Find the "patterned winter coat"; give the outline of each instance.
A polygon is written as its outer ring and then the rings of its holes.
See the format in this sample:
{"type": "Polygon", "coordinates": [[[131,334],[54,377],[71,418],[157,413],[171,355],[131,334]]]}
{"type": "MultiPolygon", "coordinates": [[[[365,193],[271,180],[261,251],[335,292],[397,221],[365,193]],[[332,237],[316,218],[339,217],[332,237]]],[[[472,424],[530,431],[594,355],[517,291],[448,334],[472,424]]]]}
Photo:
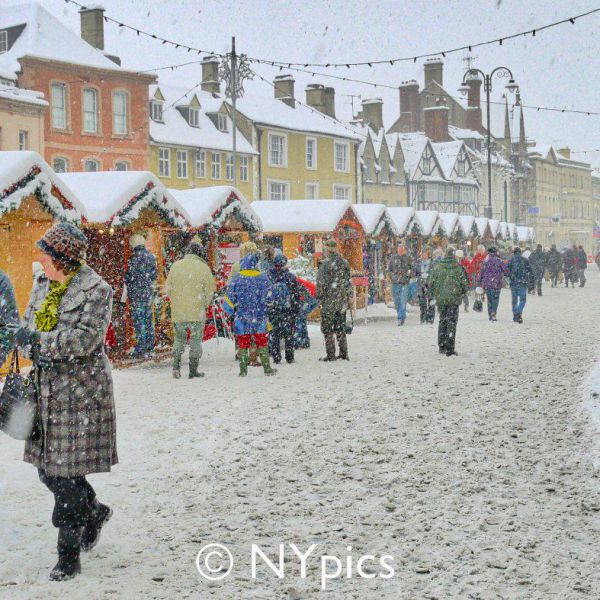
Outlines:
{"type": "Polygon", "coordinates": [[[281,267],[275,266],[269,271],[269,276],[273,289],[274,300],[276,300],[278,286],[283,285],[287,289],[288,295],[288,299],[284,307],[275,301],[268,307],[268,315],[269,321],[272,327],[285,337],[293,335],[295,328],[297,319],[300,313],[301,303],[301,286],[304,289],[293,274],[288,270],[281,267]]]}
{"type": "Polygon", "coordinates": [[[20,325],[20,319],[15,298],[13,286],[8,276],[0,269],[0,365],[1,367],[11,349],[10,345],[5,340],[4,334],[7,327],[14,327],[20,325]]]}
{"type": "Polygon", "coordinates": [[[469,287],[467,274],[454,258],[446,257],[437,264],[433,269],[429,279],[429,286],[438,306],[458,306],[462,301],[464,296],[467,292],[469,287]]]}
{"type": "MultiPolygon", "coordinates": [[[[111,367],[104,350],[104,342],[112,307],[112,288],[94,271],[85,264],[72,280],[60,303],[58,324],[53,331],[41,333],[39,366],[36,367],[39,380],[39,408],[43,433],[40,439],[26,442],[24,460],[45,471],[48,476],[73,477],[99,472],[107,472],[118,462],[116,448],[116,424],[111,367]]],[[[28,326],[35,329],[34,316],[37,307],[30,306],[27,312],[31,316],[28,326]]],[[[31,298],[40,298],[35,289],[31,298]]]]}
{"type": "Polygon", "coordinates": [[[488,255],[487,259],[481,263],[481,266],[478,277],[478,282],[484,290],[498,290],[502,289],[504,281],[504,276],[508,276],[508,269],[504,261],[496,254],[493,253],[488,255]]]}
{"type": "Polygon", "coordinates": [[[154,286],[157,279],[157,267],[155,257],[143,246],[138,246],[133,249],[132,254],[128,261],[127,270],[124,279],[127,289],[127,295],[131,302],[135,304],[145,304],[150,303],[153,297],[154,286]]]}
{"type": "Polygon", "coordinates": [[[316,297],[321,307],[322,315],[330,315],[337,312],[345,312],[349,306],[353,293],[349,263],[337,253],[332,253],[325,258],[320,264],[317,276],[316,289],[316,297]]]}

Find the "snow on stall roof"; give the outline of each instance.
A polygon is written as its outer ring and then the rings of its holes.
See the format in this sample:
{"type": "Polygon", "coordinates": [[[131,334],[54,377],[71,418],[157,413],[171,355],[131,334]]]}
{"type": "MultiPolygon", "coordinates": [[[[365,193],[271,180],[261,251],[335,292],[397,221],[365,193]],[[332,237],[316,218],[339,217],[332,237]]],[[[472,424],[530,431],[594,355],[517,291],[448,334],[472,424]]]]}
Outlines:
{"type": "Polygon", "coordinates": [[[394,229],[394,233],[397,235],[404,235],[408,230],[411,222],[415,214],[415,209],[412,207],[389,207],[387,211],[394,229]]]}
{"type": "Polygon", "coordinates": [[[214,214],[224,207],[233,194],[237,201],[231,204],[231,212],[235,209],[242,211],[246,218],[252,222],[257,230],[262,230],[262,223],[260,218],[240,191],[232,186],[213,186],[211,187],[187,189],[183,190],[169,189],[169,191],[181,205],[189,217],[192,227],[199,228],[214,222],[214,214]]]}
{"type": "Polygon", "coordinates": [[[472,228],[475,221],[475,217],[468,215],[459,215],[459,222],[465,235],[468,237],[471,235],[472,228]]]}
{"type": "Polygon", "coordinates": [[[453,235],[459,222],[459,217],[458,213],[448,212],[450,213],[439,213],[439,218],[441,222],[442,227],[446,235],[449,236],[453,235]]]}
{"type": "Polygon", "coordinates": [[[493,237],[496,238],[499,232],[503,235],[503,233],[500,227],[500,221],[496,219],[489,219],[488,222],[493,237]]]}
{"type": "Polygon", "coordinates": [[[305,233],[330,233],[334,231],[351,204],[348,200],[301,200],[269,201],[259,200],[253,202],[251,206],[261,219],[264,233],[288,233],[292,232],[305,233]]]}
{"type": "Polygon", "coordinates": [[[44,98],[44,93],[16,87],[1,87],[0,83],[0,98],[6,99],[15,102],[20,102],[24,104],[33,105],[43,107],[47,107],[48,103],[44,98]]]}
{"type": "Polygon", "coordinates": [[[58,19],[34,1],[1,8],[0,14],[0,30],[25,25],[24,29],[14,43],[10,50],[0,55],[0,70],[7,70],[14,73],[20,72],[19,58],[29,56],[115,71],[126,71],[105,56],[103,52],[93,47],[82,39],[79,35],[67,27],[58,19]]]}
{"type": "Polygon", "coordinates": [[[85,213],[84,208],[77,196],[67,184],[59,178],[39,154],[32,151],[0,151],[0,204],[0,216],[9,211],[16,210],[24,199],[37,191],[43,196],[54,216],[59,219],[79,223],[85,213]],[[15,184],[24,179],[36,166],[40,171],[30,182],[9,194],[6,191],[15,184]],[[72,205],[73,209],[65,208],[52,193],[53,187],[72,205]]]}
{"type": "Polygon", "coordinates": [[[190,219],[181,205],[153,173],[146,171],[102,171],[98,172],[87,172],[65,173],[59,175],[75,193],[83,205],[87,219],[93,223],[104,223],[114,225],[120,225],[125,224],[121,214],[131,199],[139,195],[151,184],[151,192],[126,215],[128,220],[137,218],[140,210],[154,201],[169,214],[172,224],[177,226],[184,227],[188,225],[190,219]]]}
{"type": "Polygon", "coordinates": [[[480,237],[484,237],[488,225],[489,219],[485,217],[476,217],[475,220],[476,225],[478,233],[480,237]]]}
{"type": "Polygon", "coordinates": [[[507,226],[510,236],[512,240],[516,240],[516,225],[513,223],[507,223],[507,226]]]}
{"type": "Polygon", "coordinates": [[[353,204],[352,208],[356,216],[367,234],[372,234],[382,219],[385,215],[386,207],[384,204],[353,204]]]}
{"type": "Polygon", "coordinates": [[[434,235],[436,233],[439,226],[438,211],[432,210],[415,211],[415,219],[418,224],[423,235],[426,236],[434,235]]]}

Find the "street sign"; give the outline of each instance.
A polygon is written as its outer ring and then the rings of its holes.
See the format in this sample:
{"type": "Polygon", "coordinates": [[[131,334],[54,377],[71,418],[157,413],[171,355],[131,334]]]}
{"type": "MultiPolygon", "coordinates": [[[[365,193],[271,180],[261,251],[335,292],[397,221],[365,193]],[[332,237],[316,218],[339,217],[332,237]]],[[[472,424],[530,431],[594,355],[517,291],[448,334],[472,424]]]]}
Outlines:
{"type": "Polygon", "coordinates": [[[538,207],[529,207],[528,210],[528,214],[531,215],[539,215],[540,213],[540,208],[538,207]]]}

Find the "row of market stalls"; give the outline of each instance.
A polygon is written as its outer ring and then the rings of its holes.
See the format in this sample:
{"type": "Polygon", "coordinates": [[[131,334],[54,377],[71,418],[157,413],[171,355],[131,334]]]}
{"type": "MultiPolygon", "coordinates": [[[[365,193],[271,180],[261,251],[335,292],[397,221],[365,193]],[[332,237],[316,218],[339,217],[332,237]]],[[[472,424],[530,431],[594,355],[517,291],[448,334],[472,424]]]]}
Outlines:
{"type": "MultiPolygon", "coordinates": [[[[110,283],[114,290],[113,351],[118,355],[125,353],[133,341],[132,330],[122,298],[123,281],[131,251],[129,240],[133,234],[143,234],[159,265],[159,290],[171,266],[194,236],[200,236],[207,250],[208,261],[221,284],[225,284],[232,264],[239,259],[239,247],[245,240],[256,239],[280,249],[290,260],[300,256],[315,272],[326,238],[335,238],[340,252],[350,263],[358,306],[364,305],[369,288],[382,273],[396,238],[404,238],[416,249],[428,241],[442,245],[449,241],[473,244],[506,240],[526,245],[534,240],[532,229],[492,220],[404,208],[387,208],[383,205],[352,205],[349,201],[331,200],[257,201],[250,205],[236,188],[225,186],[179,190],[169,190],[150,172],[105,172],[56,174],[36,152],[0,152],[0,268],[8,273],[14,283],[20,311],[24,310],[31,290],[33,266],[37,257],[36,242],[54,220],[67,220],[82,227],[90,242],[88,263],[110,283]]],[[[157,293],[154,312],[157,329],[157,345],[170,343],[169,307],[163,296],[157,293]]]]}

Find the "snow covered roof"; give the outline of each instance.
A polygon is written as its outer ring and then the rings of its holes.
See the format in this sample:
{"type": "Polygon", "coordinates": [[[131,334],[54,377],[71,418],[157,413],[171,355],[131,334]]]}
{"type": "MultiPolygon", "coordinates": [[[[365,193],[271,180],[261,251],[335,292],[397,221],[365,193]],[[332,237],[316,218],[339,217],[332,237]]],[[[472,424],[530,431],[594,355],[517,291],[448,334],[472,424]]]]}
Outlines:
{"type": "Polygon", "coordinates": [[[449,179],[456,163],[459,153],[464,144],[464,141],[454,141],[450,142],[431,143],[444,175],[448,179],[449,179]]]}
{"type": "Polygon", "coordinates": [[[24,104],[42,107],[47,107],[48,103],[44,98],[44,93],[11,86],[5,87],[0,84],[0,98],[10,100],[14,102],[19,102],[24,104]]]}
{"type": "Polygon", "coordinates": [[[388,216],[389,215],[395,231],[394,231],[396,235],[404,235],[408,230],[411,222],[415,214],[415,209],[412,207],[391,207],[387,209],[388,216]]]}
{"type": "Polygon", "coordinates": [[[423,137],[412,139],[401,139],[401,147],[405,161],[405,170],[408,171],[410,177],[413,178],[420,163],[423,153],[428,142],[428,138],[423,137]]]}
{"type": "Polygon", "coordinates": [[[455,127],[450,125],[448,128],[450,136],[454,138],[463,140],[468,139],[476,139],[483,140],[484,136],[479,132],[474,130],[455,127]]]}
{"type": "Polygon", "coordinates": [[[465,235],[470,238],[474,222],[475,222],[475,217],[468,215],[459,215],[459,222],[465,235]]]}
{"type": "Polygon", "coordinates": [[[374,233],[381,220],[386,217],[386,206],[383,204],[353,204],[352,208],[356,216],[366,233],[370,235],[374,233]]]}
{"type": "Polygon", "coordinates": [[[104,171],[102,172],[88,172],[64,173],[59,176],[75,193],[83,205],[87,220],[93,223],[100,223],[113,226],[126,225],[138,218],[141,210],[146,207],[154,208],[170,223],[174,226],[183,228],[189,226],[190,219],[181,205],[153,173],[145,171],[104,171]]]}
{"type": "Polygon", "coordinates": [[[251,206],[261,219],[264,233],[330,233],[334,231],[351,205],[350,201],[340,200],[302,200],[268,201],[260,200],[252,202],[251,206]]]}
{"type": "MultiPolygon", "coordinates": [[[[215,98],[212,94],[198,90],[190,92],[189,88],[172,86],[160,84],[150,86],[150,99],[153,99],[158,89],[164,98],[163,123],[150,119],[150,136],[153,142],[214,150],[232,151],[233,147],[232,138],[232,120],[227,116],[227,131],[220,131],[207,113],[217,113],[224,101],[219,97],[215,98]],[[199,127],[192,127],[175,106],[188,106],[195,96],[199,104],[199,127]]],[[[238,128],[237,143],[237,152],[244,154],[258,154],[238,128]]]]}
{"type": "Polygon", "coordinates": [[[192,227],[201,228],[210,225],[219,228],[232,213],[238,212],[242,214],[248,222],[252,224],[252,229],[256,231],[262,231],[262,223],[260,218],[239,190],[231,186],[211,186],[213,187],[197,188],[181,190],[171,189],[169,191],[181,205],[187,213],[192,227]]]}
{"type": "Polygon", "coordinates": [[[439,224],[438,211],[432,210],[415,211],[415,220],[423,236],[430,236],[436,234],[439,224]]]}
{"type": "Polygon", "coordinates": [[[513,223],[507,223],[507,226],[510,237],[512,240],[516,240],[516,225],[513,223]]]}
{"type": "Polygon", "coordinates": [[[245,96],[238,100],[236,104],[237,110],[249,119],[258,124],[277,127],[284,129],[351,139],[358,142],[364,137],[351,128],[317,112],[313,112],[298,103],[295,109],[280,100],[274,98],[255,96],[254,94],[245,96]]]}
{"type": "Polygon", "coordinates": [[[516,226],[516,240],[519,242],[525,242],[532,241],[532,228],[525,226],[516,226]]]}
{"type": "Polygon", "coordinates": [[[58,19],[45,9],[35,2],[29,2],[12,6],[4,6],[0,12],[0,30],[21,26],[25,26],[9,50],[0,55],[0,69],[15,73],[20,71],[19,58],[28,56],[114,71],[126,71],[106,57],[104,53],[87,43],[76,33],[67,27],[58,19]]]}
{"type": "Polygon", "coordinates": [[[59,178],[38,153],[29,151],[0,151],[0,217],[6,213],[18,209],[22,201],[33,194],[37,193],[39,198],[48,210],[55,218],[76,223],[80,223],[84,214],[84,208],[71,188],[59,178]]]}
{"type": "Polygon", "coordinates": [[[448,236],[453,235],[459,223],[459,217],[458,213],[454,213],[439,213],[439,217],[444,233],[448,236]]]}
{"type": "Polygon", "coordinates": [[[479,236],[479,237],[484,238],[489,227],[489,219],[485,217],[476,217],[475,222],[479,236]]]}

